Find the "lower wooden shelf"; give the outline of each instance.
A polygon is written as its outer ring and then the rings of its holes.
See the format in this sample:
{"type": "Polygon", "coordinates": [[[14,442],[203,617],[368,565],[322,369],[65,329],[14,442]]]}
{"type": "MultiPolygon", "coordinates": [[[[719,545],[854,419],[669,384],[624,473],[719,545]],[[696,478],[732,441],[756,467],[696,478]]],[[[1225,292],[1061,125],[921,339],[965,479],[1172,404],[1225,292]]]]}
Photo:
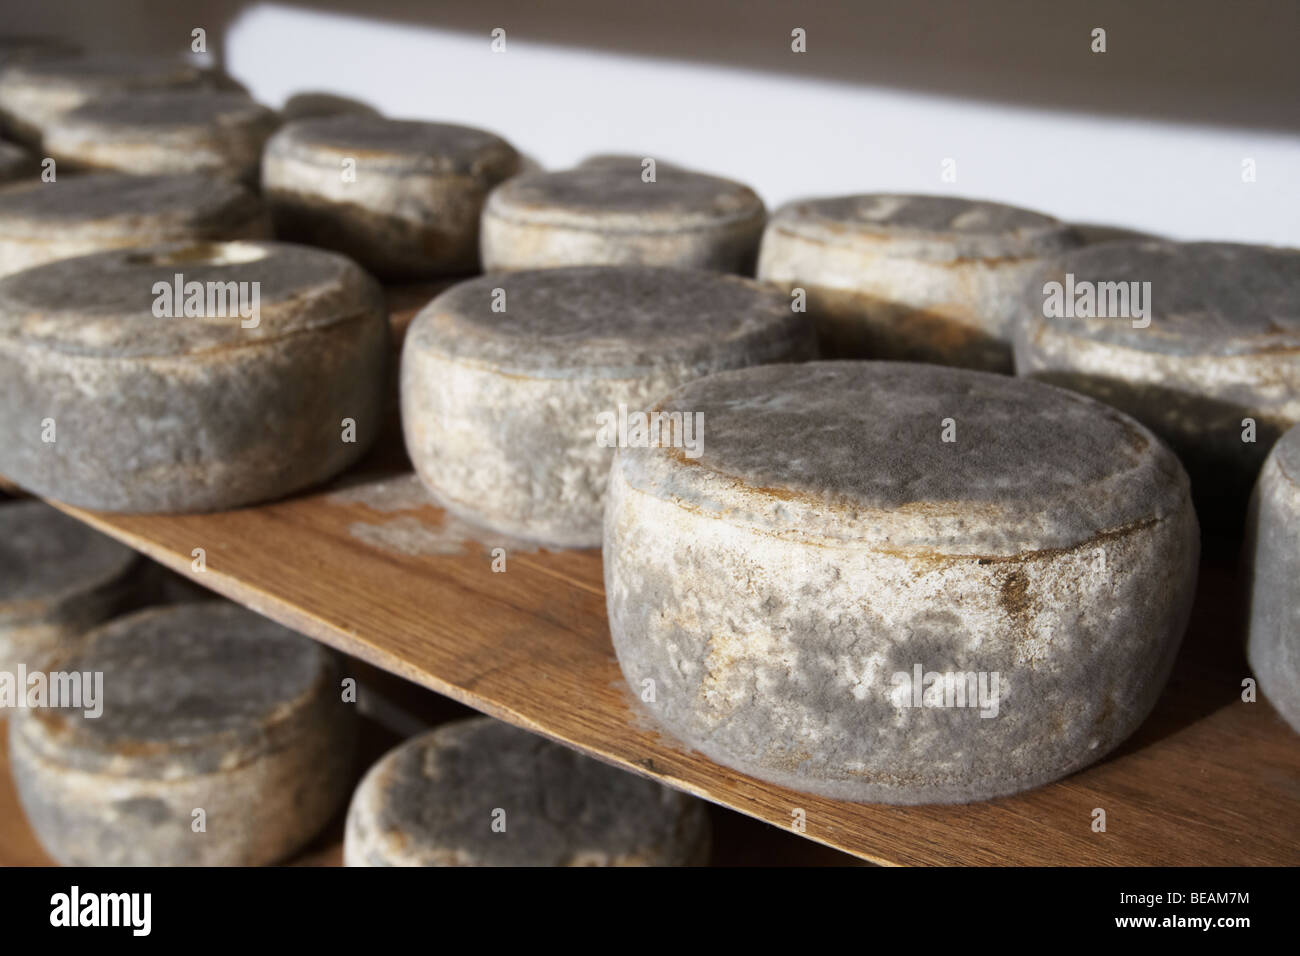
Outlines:
{"type": "Polygon", "coordinates": [[[428,502],[392,435],[360,467],[329,487],[263,506],[210,515],[108,515],[55,505],[202,584],[275,620],[440,694],[618,765],[790,831],[798,809],[803,811],[806,838],[880,864],[1293,865],[1300,861],[1300,740],[1265,702],[1243,703],[1240,683],[1249,674],[1241,647],[1233,561],[1207,554],[1193,624],[1169,686],[1149,720],[1115,755],[1059,783],[1014,797],[968,806],[893,807],[836,802],[771,785],[721,767],[659,732],[631,707],[608,636],[599,551],[540,551],[478,534],[428,502]],[[1092,831],[1093,808],[1106,810],[1107,832],[1092,831]],[[505,548],[506,571],[492,571],[493,547],[505,548]]]}

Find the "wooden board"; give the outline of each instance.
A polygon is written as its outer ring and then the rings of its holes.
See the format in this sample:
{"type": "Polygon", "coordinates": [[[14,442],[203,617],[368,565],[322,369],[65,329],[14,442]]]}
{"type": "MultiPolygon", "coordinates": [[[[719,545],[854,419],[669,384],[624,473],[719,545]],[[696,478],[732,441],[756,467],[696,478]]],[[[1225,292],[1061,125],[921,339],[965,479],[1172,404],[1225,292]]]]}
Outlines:
{"type": "MultiPolygon", "coordinates": [[[[802,810],[806,838],[881,864],[1295,864],[1300,862],[1300,741],[1265,702],[1241,702],[1241,682],[1249,673],[1242,653],[1236,583],[1229,549],[1208,548],[1193,625],[1169,686],[1149,721],[1119,751],[1090,769],[1030,793],[976,805],[896,808],[831,801],[769,785],[715,764],[660,733],[635,710],[609,643],[599,551],[548,551],[506,546],[506,572],[494,573],[487,543],[420,498],[393,424],[375,452],[334,486],[272,504],[213,515],[119,516],[64,510],[233,600],[372,664],[476,709],[787,830],[802,810]],[[1096,807],[1106,810],[1106,832],[1091,829],[1096,807]],[[194,570],[195,549],[202,549],[205,570],[194,570]]],[[[401,295],[393,326],[403,330],[411,309],[426,298],[419,289],[401,295]]]]}

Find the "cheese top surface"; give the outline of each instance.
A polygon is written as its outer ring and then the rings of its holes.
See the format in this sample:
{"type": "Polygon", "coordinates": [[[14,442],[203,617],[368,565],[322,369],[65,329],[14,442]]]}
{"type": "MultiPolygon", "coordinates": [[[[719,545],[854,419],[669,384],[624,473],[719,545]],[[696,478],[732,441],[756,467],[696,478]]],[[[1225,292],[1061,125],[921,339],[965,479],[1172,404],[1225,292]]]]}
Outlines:
{"type": "Polygon", "coordinates": [[[163,239],[179,230],[202,232],[236,228],[259,216],[262,204],[252,192],[237,183],[193,173],[139,176],[115,172],[99,172],[73,176],[60,176],[54,183],[32,182],[0,188],[0,234],[11,240],[52,241],[67,237],[77,238],[112,237],[155,230],[163,239]]]}
{"type": "Polygon", "coordinates": [[[688,170],[670,163],[656,161],[654,182],[643,181],[643,158],[628,156],[601,156],[568,170],[525,174],[508,181],[490,195],[486,213],[508,221],[611,232],[648,233],[670,233],[717,227],[733,222],[750,220],[764,216],[764,204],[749,187],[728,179],[688,170]]]}
{"type": "Polygon", "coordinates": [[[459,125],[390,119],[358,112],[292,121],[267,142],[266,154],[269,159],[287,159],[324,168],[337,177],[343,159],[354,159],[359,167],[387,172],[469,177],[493,183],[515,172],[521,160],[513,147],[501,137],[485,130],[459,125]]]}
{"type": "Polygon", "coordinates": [[[20,617],[27,613],[39,614],[44,602],[76,594],[107,583],[124,574],[135,561],[134,551],[40,501],[23,501],[0,505],[0,617],[20,617]]]}
{"type": "Polygon", "coordinates": [[[53,262],[0,279],[0,340],[56,350],[70,355],[101,358],[135,358],[188,355],[253,344],[363,316],[383,314],[382,291],[360,267],[344,256],[308,247],[269,241],[203,242],[176,243],[147,249],[115,251],[53,262]]]}
{"type": "Polygon", "coordinates": [[[1025,291],[1025,309],[1040,313],[1049,327],[1068,334],[1141,351],[1179,355],[1233,355],[1257,352],[1281,352],[1300,349],[1300,250],[1229,243],[1181,243],[1161,241],[1127,241],[1101,244],[1077,250],[1054,261],[1025,291]],[[1060,287],[1060,301],[1049,301],[1048,282],[1060,287]]]}
{"type": "Polygon", "coordinates": [[[621,448],[617,467],[631,487],[689,510],[757,531],[815,543],[846,543],[915,554],[1009,557],[1028,551],[1069,548],[1158,519],[1187,504],[1187,479],[1176,458],[1136,421],[1096,401],[1039,383],[986,373],[911,363],[823,362],[728,371],[687,384],[660,402],[657,410],[698,416],[703,451],[693,459],[674,446],[621,448]]]}
{"type": "Polygon", "coordinates": [[[339,689],[332,685],[337,672],[328,651],[314,642],[237,605],[214,600],[150,609],[117,619],[90,632],[84,645],[57,662],[59,672],[102,673],[102,714],[93,717],[76,708],[33,710],[18,730],[38,749],[71,767],[114,774],[151,776],[179,770],[210,773],[228,770],[291,743],[310,729],[311,707],[339,689]]]}
{"type": "Polygon", "coordinates": [[[789,296],[751,280],[705,271],[643,267],[573,267],[494,274],[461,283],[438,296],[414,319],[407,336],[407,348],[429,348],[454,359],[521,374],[618,377],[671,362],[710,365],[734,356],[779,354],[812,334],[805,315],[792,312],[789,296]]]}
{"type": "Polygon", "coordinates": [[[1000,203],[934,195],[866,194],[801,200],[786,204],[774,214],[770,228],[818,243],[858,249],[872,255],[944,259],[979,258],[991,259],[1036,257],[1074,246],[1077,240],[1070,227],[1049,215],[1000,203]]]}

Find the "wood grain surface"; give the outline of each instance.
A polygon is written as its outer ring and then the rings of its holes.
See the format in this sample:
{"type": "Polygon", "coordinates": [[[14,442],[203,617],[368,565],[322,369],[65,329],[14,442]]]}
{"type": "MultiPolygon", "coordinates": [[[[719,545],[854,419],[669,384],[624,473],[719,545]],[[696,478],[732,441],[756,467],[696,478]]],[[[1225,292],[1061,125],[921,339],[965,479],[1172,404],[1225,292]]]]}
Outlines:
{"type": "Polygon", "coordinates": [[[374,452],[335,485],[272,504],[217,514],[176,516],[104,515],[62,506],[64,510],[233,600],[376,666],[481,711],[789,831],[802,810],[808,839],[881,864],[1208,865],[1300,863],[1300,740],[1265,702],[1243,703],[1240,684],[1249,674],[1243,654],[1233,546],[1208,543],[1193,623],[1169,686],[1145,725],[1112,756],[1065,780],[1019,796],[966,806],[893,807],[826,800],[765,783],[720,766],[654,729],[626,691],[609,641],[599,551],[552,551],[506,546],[506,572],[494,573],[488,547],[415,494],[394,427],[374,452]],[[1095,807],[1106,810],[1106,832],[1091,829],[1095,807]],[[202,548],[207,569],[194,571],[192,553],[202,548]]]}

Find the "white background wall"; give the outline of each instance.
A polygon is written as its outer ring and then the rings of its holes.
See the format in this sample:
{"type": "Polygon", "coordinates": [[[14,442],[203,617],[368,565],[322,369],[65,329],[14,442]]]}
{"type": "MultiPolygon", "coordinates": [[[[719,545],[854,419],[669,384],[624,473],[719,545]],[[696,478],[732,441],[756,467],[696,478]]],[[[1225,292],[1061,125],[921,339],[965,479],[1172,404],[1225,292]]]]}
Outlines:
{"type": "Polygon", "coordinates": [[[291,3],[215,2],[176,5],[146,2],[35,5],[8,1],[13,29],[72,33],[91,45],[155,52],[184,51],[191,26],[205,26],[214,54],[261,99],[276,106],[298,89],[328,90],[360,98],[392,115],[473,123],[499,132],[549,168],[567,165],[593,152],[620,151],[670,160],[743,179],[773,205],[796,196],[884,190],[953,193],[1019,203],[1081,222],[1112,224],[1182,238],[1219,238],[1300,246],[1300,60],[1295,53],[1300,5],[1293,3],[1037,3],[785,4],[763,0],[721,4],[665,0],[639,7],[617,0],[552,0],[548,3],[333,2],[329,11],[291,3]],[[790,28],[808,30],[808,53],[790,53],[790,28]],[[506,53],[492,53],[489,33],[497,25],[507,30],[506,53]],[[1107,53],[1090,52],[1092,27],[1107,28],[1107,53]],[[941,162],[955,160],[956,183],[941,180],[941,162]],[[1245,159],[1254,160],[1257,181],[1242,182],[1245,159]]]}

